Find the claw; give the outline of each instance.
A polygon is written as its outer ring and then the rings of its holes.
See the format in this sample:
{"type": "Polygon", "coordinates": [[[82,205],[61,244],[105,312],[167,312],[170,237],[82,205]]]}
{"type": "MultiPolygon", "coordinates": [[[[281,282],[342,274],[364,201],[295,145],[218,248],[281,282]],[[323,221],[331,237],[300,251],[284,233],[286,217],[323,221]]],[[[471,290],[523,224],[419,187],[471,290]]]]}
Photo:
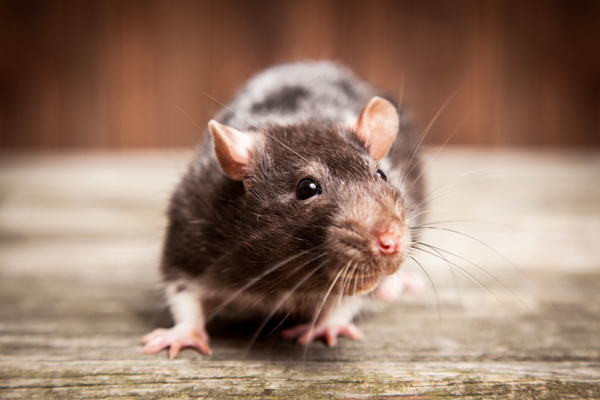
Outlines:
{"type": "Polygon", "coordinates": [[[205,355],[209,355],[213,353],[208,344],[208,335],[203,332],[198,332],[186,327],[176,326],[169,329],[165,329],[159,328],[141,338],[144,343],[144,353],[149,354],[154,354],[169,346],[169,356],[171,359],[176,358],[182,348],[189,347],[193,348],[205,355]]]}

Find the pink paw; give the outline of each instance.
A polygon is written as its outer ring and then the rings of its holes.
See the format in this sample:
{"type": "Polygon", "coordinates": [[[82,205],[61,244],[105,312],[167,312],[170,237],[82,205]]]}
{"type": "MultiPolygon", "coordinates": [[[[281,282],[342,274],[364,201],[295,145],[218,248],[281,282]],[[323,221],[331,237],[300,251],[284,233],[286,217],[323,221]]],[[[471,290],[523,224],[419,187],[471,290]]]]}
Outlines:
{"type": "Polygon", "coordinates": [[[422,280],[418,275],[408,272],[401,272],[394,275],[387,277],[374,292],[375,298],[384,301],[391,303],[398,299],[403,292],[406,291],[417,294],[423,292],[424,285],[422,280]]]}
{"type": "Polygon", "coordinates": [[[212,352],[208,344],[208,335],[205,333],[200,333],[192,329],[185,327],[180,327],[176,326],[169,329],[159,328],[141,338],[144,343],[144,352],[147,354],[154,354],[169,346],[169,357],[172,359],[176,357],[181,349],[185,347],[190,347],[194,348],[204,355],[210,355],[212,352]]]}
{"type": "Polygon", "coordinates": [[[314,326],[311,324],[301,324],[282,331],[282,337],[289,339],[297,338],[297,342],[303,345],[307,345],[314,340],[321,339],[330,347],[335,345],[337,341],[337,337],[342,335],[354,340],[362,339],[363,335],[362,333],[356,325],[350,323],[346,325],[332,326],[323,325],[321,326],[314,326]]]}

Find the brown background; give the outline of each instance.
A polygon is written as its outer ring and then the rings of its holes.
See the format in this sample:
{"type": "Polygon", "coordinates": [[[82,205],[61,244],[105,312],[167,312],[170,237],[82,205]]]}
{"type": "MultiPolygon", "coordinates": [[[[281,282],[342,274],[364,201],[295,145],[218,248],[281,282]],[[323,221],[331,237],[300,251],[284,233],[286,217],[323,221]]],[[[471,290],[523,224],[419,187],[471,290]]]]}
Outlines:
{"type": "Polygon", "coordinates": [[[423,129],[453,92],[460,89],[431,130],[427,143],[443,143],[465,121],[450,143],[501,146],[537,145],[558,147],[600,145],[600,1],[492,1],[326,1],[322,0],[200,1],[120,1],[48,1],[0,0],[0,146],[6,148],[120,148],[192,146],[202,134],[181,110],[202,128],[219,106],[211,97],[226,103],[243,81],[259,70],[274,63],[307,59],[333,59],[348,65],[365,78],[401,96],[411,110],[419,128],[423,129]]]}

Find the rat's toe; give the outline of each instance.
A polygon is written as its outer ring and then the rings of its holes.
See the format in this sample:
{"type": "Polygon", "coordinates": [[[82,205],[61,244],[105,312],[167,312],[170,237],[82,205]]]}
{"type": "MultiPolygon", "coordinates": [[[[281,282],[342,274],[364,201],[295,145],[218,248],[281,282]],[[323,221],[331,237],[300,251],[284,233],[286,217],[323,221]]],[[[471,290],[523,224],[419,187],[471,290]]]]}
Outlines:
{"type": "Polygon", "coordinates": [[[302,324],[282,331],[282,336],[289,339],[296,338],[299,344],[306,345],[317,339],[323,340],[328,346],[332,347],[336,345],[338,336],[345,336],[354,340],[358,340],[362,338],[363,334],[356,325],[350,323],[346,325],[341,325],[329,326],[325,325],[317,326],[312,326],[312,324],[302,324]]]}
{"type": "Polygon", "coordinates": [[[157,329],[141,338],[145,342],[144,353],[149,354],[154,354],[169,346],[169,358],[176,358],[181,349],[185,347],[190,347],[195,349],[204,355],[209,355],[213,353],[208,344],[208,336],[205,332],[200,333],[192,329],[185,329],[176,326],[170,329],[157,329]]]}

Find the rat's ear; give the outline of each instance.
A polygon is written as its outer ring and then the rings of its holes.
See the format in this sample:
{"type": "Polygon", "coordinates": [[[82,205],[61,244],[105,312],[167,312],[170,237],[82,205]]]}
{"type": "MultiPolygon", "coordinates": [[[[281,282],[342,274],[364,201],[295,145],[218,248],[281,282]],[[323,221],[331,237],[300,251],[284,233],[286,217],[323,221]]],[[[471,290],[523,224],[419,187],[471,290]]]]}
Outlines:
{"type": "Polygon", "coordinates": [[[222,170],[230,177],[235,180],[242,180],[244,173],[247,169],[250,158],[249,153],[254,144],[253,138],[248,134],[227,126],[221,124],[214,120],[210,120],[208,124],[213,141],[214,151],[218,162],[222,170]]]}
{"type": "Polygon", "coordinates": [[[390,149],[398,133],[399,127],[399,118],[396,108],[388,101],[380,97],[374,96],[364,108],[358,118],[355,126],[356,134],[368,150],[371,155],[378,161],[384,157],[390,149]]]}

